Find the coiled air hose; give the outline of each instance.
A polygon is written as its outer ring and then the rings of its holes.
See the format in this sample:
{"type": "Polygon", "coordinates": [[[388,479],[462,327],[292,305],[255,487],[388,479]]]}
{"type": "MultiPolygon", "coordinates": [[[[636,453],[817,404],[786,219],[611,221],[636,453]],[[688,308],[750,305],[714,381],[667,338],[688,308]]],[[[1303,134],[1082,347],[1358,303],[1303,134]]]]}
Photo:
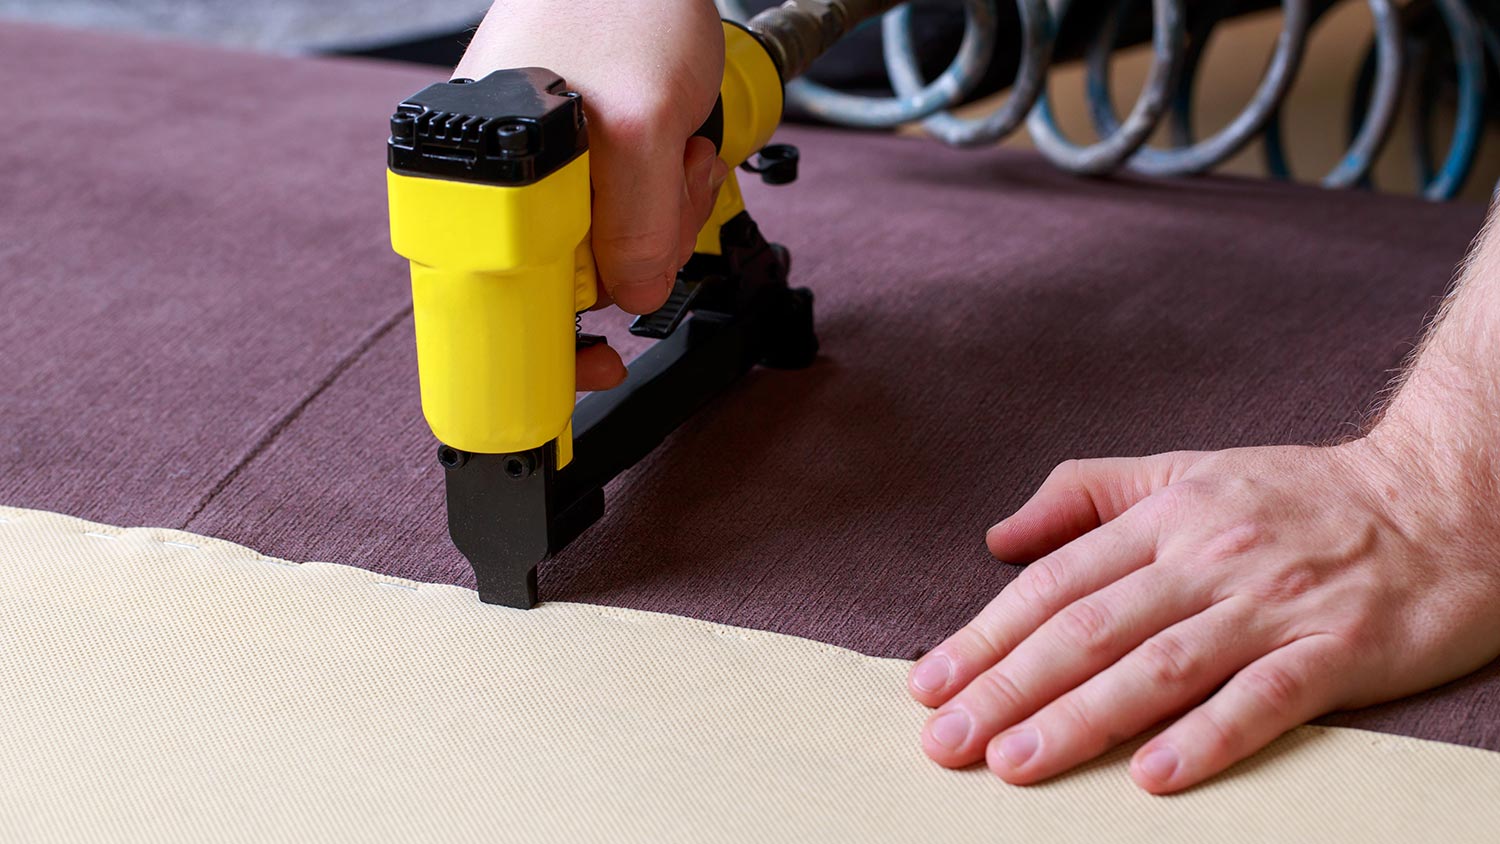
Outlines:
{"type": "MultiPolygon", "coordinates": [[[[1208,137],[1195,138],[1189,109],[1202,54],[1211,30],[1227,10],[1228,0],[1202,0],[1189,31],[1182,0],[1152,0],[1152,61],[1143,89],[1125,118],[1118,118],[1111,102],[1110,59],[1129,0],[1120,0],[1100,21],[1086,52],[1086,91],[1090,117],[1100,139],[1084,146],[1067,139],[1057,125],[1045,89],[1058,27],[1071,0],[1014,0],[1020,25],[1019,62],[1005,103],[980,117],[960,117],[952,112],[980,83],[998,46],[998,0],[962,0],[966,24],[961,44],[947,68],[930,81],[923,78],[914,41],[910,7],[890,0],[790,0],[750,17],[740,0],[717,0],[726,17],[744,21],[768,46],[787,80],[787,102],[817,119],[849,127],[888,128],[919,121],[928,133],[944,143],[964,147],[995,144],[1025,126],[1038,150],[1058,167],[1081,174],[1098,175],[1122,169],[1157,176],[1189,175],[1214,169],[1258,137],[1262,139],[1268,172],[1275,178],[1290,179],[1278,116],[1299,68],[1310,31],[1331,6],[1309,0],[1281,0],[1282,24],[1270,61],[1253,97],[1228,124],[1208,137]],[[867,96],[836,90],[800,77],[817,57],[858,25],[880,15],[884,62],[893,96],[867,96]],[[1168,120],[1172,146],[1158,149],[1145,144],[1163,120],[1168,120]]],[[[1500,69],[1500,41],[1487,18],[1464,0],[1421,0],[1402,9],[1391,0],[1366,0],[1375,27],[1356,89],[1348,148],[1320,183],[1331,188],[1367,186],[1375,162],[1394,127],[1403,96],[1416,96],[1414,149],[1422,196],[1436,200],[1451,198],[1462,188],[1474,161],[1484,129],[1488,62],[1500,69]],[[1424,15],[1440,18],[1457,80],[1457,121],[1443,162],[1433,166],[1428,128],[1439,86],[1433,82],[1432,26],[1424,39],[1411,23],[1424,15]]]]}

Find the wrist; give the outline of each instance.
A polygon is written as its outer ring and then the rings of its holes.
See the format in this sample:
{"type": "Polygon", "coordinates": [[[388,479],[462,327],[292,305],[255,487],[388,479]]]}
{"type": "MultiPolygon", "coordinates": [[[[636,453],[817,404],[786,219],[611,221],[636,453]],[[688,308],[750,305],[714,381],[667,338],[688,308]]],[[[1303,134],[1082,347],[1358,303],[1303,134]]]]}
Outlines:
{"type": "Polygon", "coordinates": [[[1384,484],[1376,486],[1381,498],[1393,505],[1419,509],[1445,530],[1483,533],[1500,541],[1500,428],[1489,403],[1480,401],[1465,388],[1430,371],[1415,370],[1378,422],[1363,439],[1350,446],[1384,484]]]}

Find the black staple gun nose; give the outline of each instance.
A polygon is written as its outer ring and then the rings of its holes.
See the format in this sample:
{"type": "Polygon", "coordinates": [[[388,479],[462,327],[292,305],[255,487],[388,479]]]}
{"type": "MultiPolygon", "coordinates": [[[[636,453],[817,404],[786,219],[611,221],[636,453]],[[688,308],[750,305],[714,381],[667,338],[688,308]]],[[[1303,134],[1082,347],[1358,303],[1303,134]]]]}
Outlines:
{"type": "Polygon", "coordinates": [[[788,254],[781,246],[766,243],[754,222],[743,212],[723,228],[724,255],[695,257],[679,276],[678,288],[690,285],[697,291],[680,315],[651,314],[640,319],[649,325],[675,321],[677,325],[631,364],[626,382],[612,390],[591,394],[578,403],[573,420],[573,461],[558,468],[554,449],[547,446],[509,454],[475,454],[440,445],[438,458],[445,470],[449,534],[474,568],[482,601],[529,608],[536,602],[536,566],[558,552],[604,514],[604,485],[647,455],[692,414],[756,365],[796,369],[811,364],[818,352],[810,291],[787,287],[788,254]]]}

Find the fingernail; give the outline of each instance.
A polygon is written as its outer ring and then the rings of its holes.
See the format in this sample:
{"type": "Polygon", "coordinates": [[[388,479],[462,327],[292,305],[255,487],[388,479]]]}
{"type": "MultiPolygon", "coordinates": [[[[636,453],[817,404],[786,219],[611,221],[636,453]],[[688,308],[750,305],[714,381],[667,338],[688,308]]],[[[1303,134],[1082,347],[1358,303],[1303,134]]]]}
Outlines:
{"type": "Polygon", "coordinates": [[[964,744],[970,732],[971,724],[968,714],[960,710],[952,710],[937,717],[930,725],[928,729],[929,735],[940,745],[950,750],[956,750],[964,744]]]}
{"type": "Polygon", "coordinates": [[[918,690],[929,693],[938,691],[947,685],[951,677],[951,662],[944,654],[935,654],[927,657],[917,663],[911,674],[912,685],[918,690]]]}
{"type": "Polygon", "coordinates": [[[709,172],[708,182],[710,191],[714,191],[721,187],[726,180],[730,171],[727,165],[721,159],[715,158],[709,172]]]}
{"type": "Polygon", "coordinates": [[[1017,729],[1002,736],[999,742],[999,753],[1012,768],[1018,768],[1025,764],[1034,754],[1039,744],[1039,737],[1035,730],[1027,727],[1017,729]]]}
{"type": "Polygon", "coordinates": [[[1154,748],[1141,757],[1138,765],[1142,773],[1152,780],[1163,784],[1170,780],[1179,765],[1179,758],[1175,751],[1169,747],[1163,746],[1154,748]]]}

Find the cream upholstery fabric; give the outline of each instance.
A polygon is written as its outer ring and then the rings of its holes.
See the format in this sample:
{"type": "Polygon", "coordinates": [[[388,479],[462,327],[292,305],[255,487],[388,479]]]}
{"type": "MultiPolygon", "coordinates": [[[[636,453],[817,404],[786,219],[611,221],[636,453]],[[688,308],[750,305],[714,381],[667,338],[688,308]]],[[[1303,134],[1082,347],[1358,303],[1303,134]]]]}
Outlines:
{"type": "Polygon", "coordinates": [[[1500,754],[1347,730],[1303,728],[1235,771],[1183,796],[1161,799],[1137,791],[1126,778],[1124,750],[1077,774],[1027,790],[1006,786],[983,770],[946,772],[923,758],[915,740],[925,712],[903,692],[904,662],[874,659],[804,640],[670,617],[578,605],[546,605],[528,613],[483,605],[465,589],[400,582],[341,565],[275,561],[233,544],[173,531],[111,528],[43,512],[0,509],[0,840],[180,841],[288,840],[679,841],[1084,841],[1495,841],[1500,832],[1500,754]]]}

